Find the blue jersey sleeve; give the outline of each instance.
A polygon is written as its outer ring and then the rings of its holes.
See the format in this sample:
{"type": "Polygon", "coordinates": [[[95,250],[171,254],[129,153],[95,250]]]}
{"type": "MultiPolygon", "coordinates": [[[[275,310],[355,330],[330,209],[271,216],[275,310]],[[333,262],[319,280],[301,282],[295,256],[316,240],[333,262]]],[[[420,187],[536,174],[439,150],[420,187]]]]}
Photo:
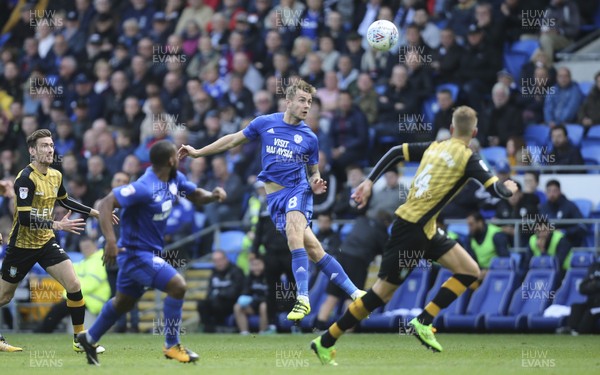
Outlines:
{"type": "Polygon", "coordinates": [[[311,146],[312,148],[309,156],[308,165],[314,165],[318,164],[319,160],[319,147],[318,138],[315,136],[310,138],[312,139],[311,146]]]}
{"type": "Polygon", "coordinates": [[[131,184],[118,187],[113,189],[113,193],[118,202],[119,202],[120,206],[124,208],[136,205],[141,203],[152,202],[152,193],[149,188],[145,185],[136,181],[131,184]]]}
{"type": "Polygon", "coordinates": [[[187,195],[191,195],[197,188],[196,184],[195,184],[187,179],[184,174],[178,171],[177,174],[177,185],[178,191],[184,192],[187,195]]]}
{"type": "Polygon", "coordinates": [[[254,140],[261,136],[260,135],[260,134],[265,122],[263,118],[263,116],[259,116],[250,122],[250,123],[243,131],[244,136],[248,139],[250,140],[254,140]]]}

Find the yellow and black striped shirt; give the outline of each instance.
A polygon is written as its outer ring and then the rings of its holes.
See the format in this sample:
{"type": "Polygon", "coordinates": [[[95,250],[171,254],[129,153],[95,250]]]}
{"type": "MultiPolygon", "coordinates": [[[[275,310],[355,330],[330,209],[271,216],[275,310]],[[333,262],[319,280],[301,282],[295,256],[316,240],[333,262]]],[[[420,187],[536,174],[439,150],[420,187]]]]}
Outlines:
{"type": "Polygon", "coordinates": [[[455,137],[445,141],[428,144],[402,144],[402,151],[405,161],[421,161],[410,189],[406,202],[395,211],[396,215],[407,221],[423,225],[424,231],[428,238],[432,238],[436,230],[436,219],[443,207],[457,194],[470,178],[477,179],[486,189],[499,179],[491,173],[486,165],[481,159],[478,154],[474,154],[464,142],[455,137]]]}
{"type": "Polygon", "coordinates": [[[90,208],[72,200],[68,196],[64,188],[62,174],[57,170],[49,167],[46,174],[41,173],[31,163],[18,174],[14,184],[14,188],[16,196],[14,220],[10,235],[9,246],[30,249],[41,249],[54,235],[52,228],[54,206],[57,201],[64,207],[70,210],[86,215],[90,213],[90,208]]]}

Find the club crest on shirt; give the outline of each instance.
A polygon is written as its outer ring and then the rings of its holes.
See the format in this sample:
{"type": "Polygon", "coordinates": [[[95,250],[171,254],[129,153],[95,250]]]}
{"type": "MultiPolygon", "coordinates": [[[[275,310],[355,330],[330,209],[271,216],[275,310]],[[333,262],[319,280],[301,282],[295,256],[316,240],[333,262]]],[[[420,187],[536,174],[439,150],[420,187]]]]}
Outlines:
{"type": "Polygon", "coordinates": [[[19,190],[19,195],[20,199],[26,199],[28,195],[28,190],[30,190],[26,187],[20,187],[19,190]]]}
{"type": "Polygon", "coordinates": [[[296,134],[295,136],[294,134],[294,142],[298,144],[302,142],[303,139],[301,135],[296,134]]]}

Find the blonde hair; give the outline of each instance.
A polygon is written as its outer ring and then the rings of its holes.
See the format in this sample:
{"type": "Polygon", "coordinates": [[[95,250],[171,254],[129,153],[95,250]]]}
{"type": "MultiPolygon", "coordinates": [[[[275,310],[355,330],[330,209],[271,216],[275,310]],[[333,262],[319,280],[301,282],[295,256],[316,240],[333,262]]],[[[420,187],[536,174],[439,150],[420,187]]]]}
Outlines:
{"type": "Polygon", "coordinates": [[[299,79],[301,80],[296,81],[291,85],[287,87],[286,92],[286,99],[291,100],[293,100],[295,96],[297,91],[300,90],[306,93],[313,95],[315,95],[316,91],[315,87],[314,87],[308,83],[303,80],[299,79]]]}
{"type": "Polygon", "coordinates": [[[476,111],[471,108],[467,106],[460,106],[455,109],[452,116],[452,123],[454,127],[454,131],[456,136],[470,136],[477,125],[477,115],[476,111]]]}

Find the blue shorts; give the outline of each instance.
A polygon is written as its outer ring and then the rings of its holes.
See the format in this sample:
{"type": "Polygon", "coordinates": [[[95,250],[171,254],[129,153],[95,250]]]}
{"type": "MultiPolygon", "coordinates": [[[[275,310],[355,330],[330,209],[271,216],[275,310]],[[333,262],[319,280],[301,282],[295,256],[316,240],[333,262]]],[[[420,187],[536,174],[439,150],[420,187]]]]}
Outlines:
{"type": "Polygon", "coordinates": [[[162,258],[156,255],[152,251],[132,250],[128,249],[118,255],[117,260],[119,268],[117,279],[117,291],[121,293],[138,299],[143,295],[147,287],[164,291],[168,283],[178,272],[162,258]]]}
{"type": "Polygon", "coordinates": [[[286,213],[292,211],[300,211],[305,215],[307,222],[307,226],[310,225],[313,212],[313,194],[312,190],[308,184],[301,184],[292,188],[284,188],[276,192],[267,195],[266,197],[271,218],[276,227],[276,229],[285,235],[286,221],[286,213]]]}

